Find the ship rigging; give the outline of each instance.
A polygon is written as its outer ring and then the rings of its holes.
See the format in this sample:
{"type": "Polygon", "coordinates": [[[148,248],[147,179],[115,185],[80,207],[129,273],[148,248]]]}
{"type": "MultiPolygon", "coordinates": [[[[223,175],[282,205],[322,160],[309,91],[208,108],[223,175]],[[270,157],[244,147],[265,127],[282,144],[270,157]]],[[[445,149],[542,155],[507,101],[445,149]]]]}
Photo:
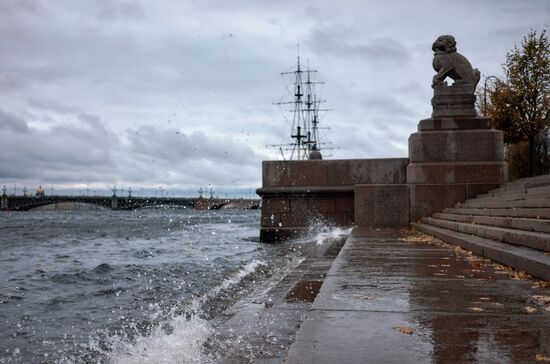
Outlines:
{"type": "Polygon", "coordinates": [[[318,159],[322,159],[321,149],[325,150],[330,149],[325,146],[329,143],[320,141],[319,125],[320,119],[320,112],[325,112],[330,110],[320,108],[321,104],[326,102],[319,97],[319,86],[325,83],[314,80],[314,77],[317,71],[309,68],[309,64],[303,69],[298,52],[296,70],[281,73],[283,78],[288,77],[292,78],[290,84],[292,87],[287,86],[288,93],[293,99],[289,101],[284,101],[273,103],[279,106],[285,118],[291,125],[291,143],[285,144],[271,145],[279,149],[284,159],[297,160],[318,159]],[[288,105],[292,108],[287,109],[288,105]]]}

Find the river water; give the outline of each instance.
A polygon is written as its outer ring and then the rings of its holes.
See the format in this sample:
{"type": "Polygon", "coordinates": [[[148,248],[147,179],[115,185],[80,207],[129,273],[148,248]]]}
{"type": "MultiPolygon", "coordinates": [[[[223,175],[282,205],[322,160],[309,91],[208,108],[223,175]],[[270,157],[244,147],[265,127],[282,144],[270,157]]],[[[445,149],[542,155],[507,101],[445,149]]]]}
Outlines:
{"type": "Polygon", "coordinates": [[[0,363],[143,363],[208,362],[202,351],[202,345],[214,331],[208,321],[218,314],[267,278],[297,258],[298,252],[288,248],[288,244],[270,245],[258,243],[260,212],[251,210],[196,211],[187,209],[145,209],[133,211],[96,210],[0,212],[0,363]]]}

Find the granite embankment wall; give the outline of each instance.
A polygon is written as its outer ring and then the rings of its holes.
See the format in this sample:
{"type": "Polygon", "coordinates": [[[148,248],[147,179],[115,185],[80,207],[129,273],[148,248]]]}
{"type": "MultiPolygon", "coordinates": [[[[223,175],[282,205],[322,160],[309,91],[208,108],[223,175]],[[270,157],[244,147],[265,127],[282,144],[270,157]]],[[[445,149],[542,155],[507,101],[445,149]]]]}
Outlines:
{"type": "MultiPolygon", "coordinates": [[[[406,168],[409,162],[408,158],[390,158],[386,159],[313,160],[301,161],[264,161],[262,165],[263,173],[263,187],[257,190],[263,201],[260,239],[267,242],[281,240],[306,234],[312,223],[319,219],[340,226],[350,226],[356,224],[357,219],[364,218],[364,214],[356,215],[356,194],[364,197],[364,191],[370,186],[385,185],[406,187],[406,168]]],[[[402,207],[396,206],[396,210],[402,207]]]]}
{"type": "Polygon", "coordinates": [[[406,226],[410,223],[497,187],[507,180],[507,166],[504,160],[502,132],[491,129],[490,120],[479,117],[465,118],[432,118],[420,121],[417,131],[409,137],[409,158],[287,161],[263,161],[263,187],[256,191],[263,198],[261,240],[267,242],[281,240],[305,234],[314,221],[319,219],[339,226],[386,227],[406,226]]]}

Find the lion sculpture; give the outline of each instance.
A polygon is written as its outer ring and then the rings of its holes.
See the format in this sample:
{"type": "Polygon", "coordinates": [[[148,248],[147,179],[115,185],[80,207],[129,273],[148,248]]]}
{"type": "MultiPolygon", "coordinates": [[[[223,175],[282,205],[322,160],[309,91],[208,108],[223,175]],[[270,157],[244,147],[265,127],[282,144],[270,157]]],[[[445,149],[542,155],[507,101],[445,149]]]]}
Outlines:
{"type": "Polygon", "coordinates": [[[433,67],[437,74],[433,77],[432,88],[441,85],[446,85],[445,78],[449,77],[455,81],[453,85],[472,85],[472,91],[480,80],[480,71],[477,69],[473,69],[468,59],[456,51],[456,41],[454,37],[450,35],[442,35],[433,43],[432,48],[434,52],[433,67]]]}

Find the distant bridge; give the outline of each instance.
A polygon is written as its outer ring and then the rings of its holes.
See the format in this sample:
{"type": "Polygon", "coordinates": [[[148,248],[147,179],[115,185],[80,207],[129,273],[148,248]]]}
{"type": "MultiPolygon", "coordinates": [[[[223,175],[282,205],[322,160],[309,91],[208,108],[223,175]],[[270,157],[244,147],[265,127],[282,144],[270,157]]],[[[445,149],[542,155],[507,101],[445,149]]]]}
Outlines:
{"type": "Polygon", "coordinates": [[[239,199],[197,198],[157,197],[120,197],[115,195],[111,196],[61,196],[56,195],[50,196],[19,196],[2,194],[1,199],[0,210],[25,211],[42,206],[63,203],[77,203],[97,205],[114,210],[130,210],[147,207],[169,206],[176,207],[192,208],[198,210],[214,210],[226,208],[241,209],[258,209],[260,204],[260,199],[239,199]]]}

